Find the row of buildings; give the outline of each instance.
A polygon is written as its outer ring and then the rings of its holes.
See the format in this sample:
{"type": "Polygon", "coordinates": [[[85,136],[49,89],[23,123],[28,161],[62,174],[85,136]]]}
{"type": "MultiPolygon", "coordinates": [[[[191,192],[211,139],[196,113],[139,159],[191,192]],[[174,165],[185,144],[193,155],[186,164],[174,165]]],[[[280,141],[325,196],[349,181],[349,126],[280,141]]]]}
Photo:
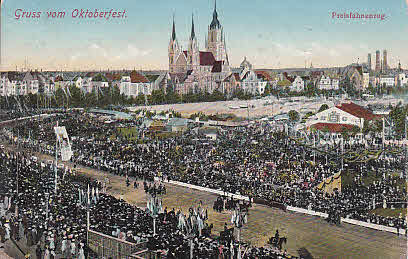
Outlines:
{"type": "Polygon", "coordinates": [[[217,90],[228,96],[239,90],[255,96],[264,94],[267,84],[273,89],[301,92],[305,90],[306,86],[311,85],[320,90],[338,90],[347,78],[356,89],[364,90],[371,86],[375,88],[380,87],[408,87],[408,76],[401,68],[390,71],[386,74],[378,74],[371,71],[363,64],[352,64],[343,68],[333,69],[321,69],[293,71],[256,70],[245,57],[239,68],[230,68],[231,71],[216,79],[210,79],[206,82],[201,84],[193,79],[197,73],[187,72],[184,79],[181,74],[170,73],[166,71],[158,72],[125,71],[117,72],[88,72],[84,73],[74,72],[44,72],[34,71],[18,72],[12,71],[0,73],[0,96],[24,95],[41,93],[51,95],[59,88],[65,89],[69,86],[74,85],[84,93],[90,93],[111,86],[117,86],[122,94],[128,97],[136,97],[142,94],[149,95],[155,90],[161,89],[165,91],[171,86],[180,95],[192,92],[206,91],[210,93],[217,90]]]}
{"type": "Polygon", "coordinates": [[[376,51],[376,65],[375,70],[371,70],[371,54],[369,54],[367,62],[362,64],[352,64],[343,68],[338,68],[337,71],[310,69],[312,70],[295,71],[291,73],[266,70],[262,71],[254,69],[245,57],[239,68],[232,68],[229,61],[225,34],[223,27],[220,23],[215,3],[211,22],[208,27],[208,31],[205,40],[205,50],[199,50],[193,18],[191,25],[191,33],[185,50],[178,42],[174,18],[172,27],[168,49],[169,66],[168,83],[180,94],[185,94],[191,92],[212,92],[217,90],[227,95],[239,90],[255,95],[262,95],[268,83],[272,88],[287,88],[287,90],[300,92],[305,90],[306,86],[311,85],[320,90],[338,90],[343,81],[349,80],[356,89],[365,89],[370,86],[375,87],[384,86],[388,87],[401,86],[407,86],[408,78],[399,65],[397,69],[390,69],[387,60],[387,50],[383,51],[383,58],[380,62],[380,52],[376,51]]]}
{"type": "Polygon", "coordinates": [[[165,89],[167,85],[167,72],[150,74],[146,74],[136,71],[110,72],[88,72],[84,73],[76,72],[47,72],[31,71],[21,72],[9,71],[0,73],[0,96],[13,96],[33,94],[39,94],[53,95],[57,89],[61,88],[66,92],[68,86],[77,86],[84,94],[99,91],[110,86],[118,86],[120,93],[130,97],[135,97],[142,94],[150,95],[153,90],[165,89]]]}
{"type": "Polygon", "coordinates": [[[380,60],[379,51],[377,51],[375,71],[371,69],[371,54],[369,54],[367,62],[362,64],[354,64],[341,68],[313,69],[289,70],[260,70],[254,69],[251,63],[245,58],[237,69],[230,66],[226,35],[218,17],[217,9],[215,4],[212,17],[205,40],[205,50],[200,50],[192,16],[191,31],[186,50],[180,45],[176,33],[176,27],[174,19],[173,20],[168,50],[169,70],[155,73],[135,71],[78,73],[72,72],[41,72],[35,71],[17,72],[13,71],[0,74],[0,96],[35,94],[39,93],[52,94],[59,88],[65,89],[69,86],[74,85],[86,93],[98,91],[109,86],[116,86],[120,88],[120,93],[128,97],[151,94],[154,90],[171,88],[180,95],[191,93],[219,91],[228,97],[239,90],[255,96],[264,94],[266,87],[269,86],[274,89],[301,92],[310,85],[320,90],[339,90],[341,85],[349,83],[357,89],[363,90],[369,87],[403,87],[408,85],[408,76],[402,69],[400,63],[397,69],[390,69],[387,62],[387,51],[384,51],[382,63],[380,60]]]}

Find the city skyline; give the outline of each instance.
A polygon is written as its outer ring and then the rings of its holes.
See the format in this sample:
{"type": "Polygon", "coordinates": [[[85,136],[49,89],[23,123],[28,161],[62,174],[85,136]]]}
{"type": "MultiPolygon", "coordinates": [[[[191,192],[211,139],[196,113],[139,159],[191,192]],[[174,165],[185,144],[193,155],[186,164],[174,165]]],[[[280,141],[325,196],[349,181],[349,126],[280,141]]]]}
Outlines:
{"type": "MultiPolygon", "coordinates": [[[[60,3],[56,6],[55,2],[47,0],[23,1],[5,1],[2,6],[2,70],[14,70],[23,67],[27,58],[31,69],[57,70],[118,69],[168,69],[167,49],[170,37],[173,13],[175,17],[177,39],[186,50],[191,26],[191,17],[194,13],[195,29],[200,49],[204,49],[204,41],[214,6],[214,0],[188,2],[179,0],[170,2],[162,0],[149,2],[145,1],[136,3],[122,0],[115,1],[115,7],[109,1],[88,1],[84,4],[68,2],[60,3]],[[74,9],[106,11],[126,11],[126,18],[105,20],[88,18],[84,19],[72,18],[71,14],[74,9]],[[21,18],[17,20],[15,14],[17,9],[34,12],[42,12],[41,18],[21,18]],[[51,19],[45,18],[48,10],[65,11],[67,17],[51,19]]],[[[310,67],[311,62],[316,67],[342,66],[355,62],[366,62],[368,52],[374,55],[376,50],[388,49],[388,66],[397,67],[399,59],[403,68],[408,65],[408,57],[404,48],[408,43],[406,18],[407,14],[407,5],[404,0],[385,3],[378,1],[370,1],[326,3],[320,0],[309,3],[297,3],[292,0],[284,2],[271,2],[260,0],[250,3],[243,2],[238,4],[230,0],[217,0],[217,10],[226,35],[226,42],[231,65],[237,68],[245,55],[256,69],[269,68],[310,67]],[[343,13],[385,14],[385,20],[368,20],[336,19],[332,18],[332,12],[343,13]]]]}

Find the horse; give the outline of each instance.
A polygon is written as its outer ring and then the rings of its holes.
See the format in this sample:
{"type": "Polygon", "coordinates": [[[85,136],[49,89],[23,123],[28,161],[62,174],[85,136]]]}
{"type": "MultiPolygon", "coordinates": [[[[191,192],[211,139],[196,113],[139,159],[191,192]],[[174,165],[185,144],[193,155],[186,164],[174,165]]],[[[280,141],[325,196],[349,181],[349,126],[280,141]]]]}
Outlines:
{"type": "Polygon", "coordinates": [[[277,245],[277,247],[280,251],[282,248],[283,242],[286,246],[287,240],[287,238],[286,237],[282,237],[281,239],[280,237],[277,245]]]}
{"type": "Polygon", "coordinates": [[[268,241],[267,243],[272,246],[278,248],[280,250],[282,249],[282,245],[287,243],[287,238],[285,237],[278,238],[278,240],[275,239],[275,237],[271,237],[268,241]]]}

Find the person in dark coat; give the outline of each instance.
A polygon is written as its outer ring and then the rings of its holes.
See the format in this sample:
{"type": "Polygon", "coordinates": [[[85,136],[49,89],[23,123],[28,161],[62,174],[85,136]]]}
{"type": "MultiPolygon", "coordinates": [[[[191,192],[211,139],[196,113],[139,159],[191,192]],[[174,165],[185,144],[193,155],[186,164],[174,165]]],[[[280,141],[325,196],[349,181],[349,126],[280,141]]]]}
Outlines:
{"type": "Polygon", "coordinates": [[[36,257],[39,259],[41,258],[42,254],[42,250],[40,246],[41,245],[37,245],[36,252],[36,257]]]}

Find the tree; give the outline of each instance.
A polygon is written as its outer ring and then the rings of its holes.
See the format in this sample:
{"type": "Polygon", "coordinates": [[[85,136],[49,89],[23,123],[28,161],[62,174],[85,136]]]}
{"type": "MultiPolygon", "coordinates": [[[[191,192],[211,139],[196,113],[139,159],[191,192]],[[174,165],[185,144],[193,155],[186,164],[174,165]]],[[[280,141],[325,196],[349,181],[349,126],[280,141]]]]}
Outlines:
{"type": "Polygon", "coordinates": [[[282,87],[280,88],[286,87],[288,87],[293,84],[289,81],[290,80],[285,79],[284,80],[278,81],[277,86],[282,87]]]}
{"type": "Polygon", "coordinates": [[[272,88],[269,82],[268,82],[265,87],[264,94],[263,92],[262,96],[269,96],[271,93],[272,88]]]}
{"type": "Polygon", "coordinates": [[[405,135],[405,131],[404,133],[405,127],[405,119],[407,115],[407,111],[405,106],[404,108],[400,103],[398,105],[393,108],[392,109],[390,113],[391,120],[393,121],[395,130],[397,136],[402,137],[405,135]]]}
{"type": "Polygon", "coordinates": [[[368,120],[364,120],[362,132],[364,135],[368,135],[369,133],[373,131],[373,130],[368,120]]]}
{"type": "Polygon", "coordinates": [[[314,115],[314,113],[312,112],[307,112],[303,118],[301,119],[305,120],[314,115]]]}
{"type": "Polygon", "coordinates": [[[342,137],[345,141],[348,141],[350,136],[349,131],[346,127],[342,127],[341,133],[342,137]]]}
{"type": "Polygon", "coordinates": [[[322,104],[318,111],[318,113],[319,113],[328,109],[329,109],[329,106],[326,104],[322,104]]]}
{"type": "Polygon", "coordinates": [[[298,112],[294,110],[290,110],[288,114],[290,121],[295,122],[299,120],[299,116],[300,117],[298,112]]]}
{"type": "Polygon", "coordinates": [[[74,85],[70,85],[72,86],[69,86],[69,91],[71,95],[71,105],[74,107],[81,107],[85,106],[83,95],[80,89],[74,85]]]}
{"type": "Polygon", "coordinates": [[[354,138],[359,132],[360,134],[360,128],[358,126],[354,125],[351,129],[351,134],[354,138]]]}

